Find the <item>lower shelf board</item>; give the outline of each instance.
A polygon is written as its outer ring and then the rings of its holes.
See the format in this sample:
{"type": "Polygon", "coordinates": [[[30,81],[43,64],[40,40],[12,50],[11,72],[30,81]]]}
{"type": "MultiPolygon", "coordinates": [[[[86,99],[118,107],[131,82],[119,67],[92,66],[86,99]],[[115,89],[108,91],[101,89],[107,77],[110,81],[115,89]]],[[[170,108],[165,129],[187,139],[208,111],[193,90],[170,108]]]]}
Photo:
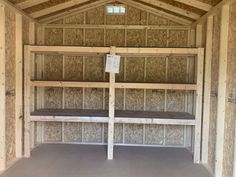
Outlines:
{"type": "MultiPolygon", "coordinates": [[[[115,113],[115,123],[140,124],[158,124],[181,125],[195,125],[195,116],[188,113],[180,112],[164,112],[142,111],[128,111],[117,110],[115,113]]],[[[88,122],[107,123],[109,119],[107,110],[92,110],[72,109],[41,109],[35,111],[31,113],[31,121],[62,122],[88,122]]]]}

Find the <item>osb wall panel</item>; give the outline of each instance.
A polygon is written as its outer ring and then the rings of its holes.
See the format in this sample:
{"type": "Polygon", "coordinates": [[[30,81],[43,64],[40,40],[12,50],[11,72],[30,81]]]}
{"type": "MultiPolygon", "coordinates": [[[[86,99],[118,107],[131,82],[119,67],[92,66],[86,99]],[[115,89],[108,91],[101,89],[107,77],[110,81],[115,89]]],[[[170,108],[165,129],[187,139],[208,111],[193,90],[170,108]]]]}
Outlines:
{"type": "Polygon", "coordinates": [[[217,101],[217,94],[218,80],[219,60],[219,49],[220,29],[220,11],[214,18],[213,23],[214,21],[213,32],[213,50],[212,61],[211,86],[211,106],[209,132],[209,164],[213,171],[214,171],[215,161],[215,153],[216,133],[216,121],[217,101]]]}
{"type": "Polygon", "coordinates": [[[146,65],[146,76],[145,81],[148,82],[165,82],[166,80],[166,58],[164,57],[149,57],[151,58],[147,58],[146,65]]]}
{"type": "Polygon", "coordinates": [[[64,80],[71,81],[77,81],[75,80],[79,81],[83,80],[83,57],[73,56],[65,56],[64,59],[64,80]]]}
{"type": "Polygon", "coordinates": [[[145,36],[146,32],[145,30],[129,29],[131,30],[127,30],[127,46],[130,47],[145,47],[145,36]]]}
{"type": "Polygon", "coordinates": [[[82,109],[83,107],[83,89],[81,88],[65,88],[64,91],[64,108],[67,109],[82,109]]]}
{"type": "Polygon", "coordinates": [[[78,14],[73,16],[67,17],[64,19],[64,23],[67,24],[84,24],[84,13],[80,13],[78,14]]]}
{"type": "Polygon", "coordinates": [[[169,30],[169,47],[187,47],[188,39],[188,30],[169,30]]]}
{"type": "Polygon", "coordinates": [[[182,126],[176,126],[166,125],[166,145],[183,145],[184,141],[184,127],[182,126]]]}
{"type": "Polygon", "coordinates": [[[14,12],[7,8],[6,7],[5,15],[6,19],[5,24],[6,31],[5,36],[6,41],[5,42],[5,46],[6,50],[5,54],[6,60],[5,66],[6,78],[5,76],[6,83],[5,87],[6,87],[6,136],[6,159],[8,165],[12,160],[14,160],[16,155],[15,152],[15,90],[16,87],[15,82],[16,81],[15,74],[16,74],[15,67],[15,36],[16,36],[15,31],[16,21],[14,12]]]}
{"type": "MultiPolygon", "coordinates": [[[[229,102],[225,105],[227,106],[226,108],[225,127],[224,132],[225,130],[224,141],[224,150],[223,171],[223,176],[225,177],[229,177],[233,176],[234,153],[235,129],[235,118],[236,108],[235,103],[229,102]]],[[[236,83],[235,79],[236,75],[235,71],[236,65],[236,34],[236,3],[235,3],[230,6],[229,34],[228,49],[228,56],[227,85],[227,93],[228,97],[232,97],[236,98],[236,83]]]]}
{"type": "MultiPolygon", "coordinates": [[[[107,46],[158,47],[165,47],[169,46],[178,47],[186,47],[188,42],[188,30],[172,29],[111,29],[107,28],[103,29],[79,28],[74,28],[45,28],[45,44],[50,45],[63,45],[107,46]]],[[[120,73],[116,75],[116,81],[120,82],[124,81],[133,82],[166,82],[170,81],[177,82],[186,82],[187,66],[187,58],[172,56],[167,61],[166,57],[131,57],[121,58],[120,73]]],[[[115,110],[139,110],[162,111],[185,111],[185,101],[186,93],[177,91],[167,92],[167,96],[164,90],[116,89],[115,110]],[[167,97],[167,105],[164,103],[167,97]]],[[[104,57],[96,56],[84,56],[85,63],[83,63],[83,57],[65,56],[63,61],[63,56],[54,56],[58,57],[58,61],[54,63],[56,60],[45,61],[48,66],[45,70],[44,76],[49,80],[59,79],[70,80],[101,81],[109,81],[109,75],[104,72],[105,62],[104,57]],[[60,69],[55,69],[56,64],[60,69]],[[64,68],[60,67],[64,64],[64,68]]],[[[105,24],[110,25],[159,25],[174,26],[179,24],[167,19],[128,6],[126,15],[115,16],[106,14],[103,5],[102,7],[94,9],[53,22],[55,24],[78,24],[101,25],[105,24]]],[[[138,125],[126,125],[120,124],[115,126],[115,142],[119,143],[140,144],[144,143],[152,145],[165,145],[165,141],[168,145],[182,145],[184,131],[183,127],[175,126],[166,127],[157,125],[148,126],[138,125]],[[176,134],[174,137],[171,133],[176,129],[176,134]],[[169,138],[168,142],[164,137],[169,138]],[[164,132],[168,133],[167,137],[164,132]]],[[[80,89],[69,88],[63,89],[47,88],[45,92],[46,98],[45,107],[54,108],[62,107],[67,108],[100,109],[108,109],[108,103],[109,93],[107,89],[98,89],[94,88],[80,89]],[[64,102],[62,102],[63,98],[64,94],[64,102]]],[[[64,125],[64,132],[68,131],[64,137],[65,142],[80,142],[82,141],[92,143],[101,143],[107,141],[107,124],[91,124],[87,123],[83,125],[77,124],[72,124],[64,125]],[[76,134],[70,136],[70,126],[71,128],[71,134],[76,134]],[[84,138],[79,135],[80,131],[84,138]]]]}
{"type": "Polygon", "coordinates": [[[163,145],[164,143],[164,126],[162,125],[145,125],[145,144],[154,145],[163,145]]]}
{"type": "Polygon", "coordinates": [[[142,144],[143,142],[143,125],[135,124],[126,124],[125,127],[125,143],[130,144],[142,144]]]}
{"type": "Polygon", "coordinates": [[[100,123],[84,123],[84,142],[100,143],[102,142],[102,134],[103,136],[102,129],[103,131],[102,127],[102,124],[100,123]]]}
{"type": "Polygon", "coordinates": [[[125,44],[125,30],[121,29],[107,29],[106,32],[106,46],[124,46],[125,44]]]}
{"type": "Polygon", "coordinates": [[[63,29],[57,28],[56,29],[50,28],[46,28],[45,31],[45,44],[48,45],[63,45],[63,29]]]}
{"type": "Polygon", "coordinates": [[[93,88],[85,88],[87,89],[83,89],[85,90],[84,97],[85,97],[84,104],[84,108],[87,109],[101,109],[99,110],[103,109],[103,89],[93,88]]]}
{"type": "Polygon", "coordinates": [[[64,141],[67,142],[82,142],[82,123],[64,123],[64,141]]]}
{"type": "Polygon", "coordinates": [[[45,142],[60,142],[62,139],[62,123],[47,122],[44,126],[44,132],[45,130],[44,137],[45,142]]]}
{"type": "Polygon", "coordinates": [[[64,45],[68,45],[71,46],[69,45],[76,46],[82,46],[83,44],[83,29],[63,29],[65,30],[64,33],[64,45]]]}
{"type": "Polygon", "coordinates": [[[150,47],[167,47],[167,30],[165,29],[149,29],[147,32],[147,46],[150,47]]]}

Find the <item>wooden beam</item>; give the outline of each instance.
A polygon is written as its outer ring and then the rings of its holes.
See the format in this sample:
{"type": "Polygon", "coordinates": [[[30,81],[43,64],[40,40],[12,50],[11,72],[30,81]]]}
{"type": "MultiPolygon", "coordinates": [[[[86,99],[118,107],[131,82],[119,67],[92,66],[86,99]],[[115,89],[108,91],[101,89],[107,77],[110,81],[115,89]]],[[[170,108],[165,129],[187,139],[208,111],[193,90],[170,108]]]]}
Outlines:
{"type": "MultiPolygon", "coordinates": [[[[29,27],[29,42],[31,45],[35,44],[35,24],[34,22],[30,22],[29,27]]],[[[33,53],[31,53],[30,58],[30,75],[31,79],[33,79],[35,74],[35,54],[33,53]]],[[[33,121],[30,126],[31,126],[30,135],[31,136],[30,141],[31,141],[30,143],[31,145],[30,144],[31,149],[33,149],[35,145],[35,132],[34,134],[35,130],[35,124],[33,121]]],[[[34,111],[35,103],[35,88],[31,88],[31,94],[30,92],[31,98],[30,111],[34,111]]]]}
{"type": "Polygon", "coordinates": [[[24,9],[29,8],[40,4],[50,1],[48,0],[27,0],[16,4],[20,9],[24,9]]]}
{"type": "Polygon", "coordinates": [[[224,125],[225,121],[226,101],[227,92],[226,94],[227,84],[227,67],[228,47],[228,39],[229,19],[229,5],[225,5],[222,7],[221,14],[220,39],[219,60],[219,65],[218,84],[218,88],[217,109],[217,115],[216,136],[216,156],[215,173],[215,177],[222,177],[223,175],[223,163],[224,143],[224,125]]]}
{"type": "MultiPolygon", "coordinates": [[[[236,120],[235,122],[235,131],[234,144],[234,161],[233,164],[234,162],[233,167],[233,177],[236,177],[236,120]]],[[[236,110],[235,108],[235,112],[236,114],[236,110]]]]}
{"type": "Polygon", "coordinates": [[[36,20],[31,17],[18,7],[14,5],[14,4],[7,0],[0,0],[0,3],[3,4],[15,12],[21,14],[22,15],[29,20],[34,22],[37,23],[38,23],[36,20]]]}
{"type": "Polygon", "coordinates": [[[184,18],[179,17],[175,15],[173,15],[169,13],[162,11],[152,7],[150,7],[146,5],[144,5],[138,2],[131,0],[119,0],[117,1],[131,6],[135,8],[139,8],[138,9],[149,11],[147,12],[157,15],[161,17],[163,17],[176,22],[180,24],[187,25],[193,24],[191,20],[188,20],[184,18]]]}
{"type": "Polygon", "coordinates": [[[209,128],[211,101],[211,71],[212,55],[212,51],[213,27],[213,16],[209,16],[207,20],[206,42],[206,46],[205,63],[204,88],[203,115],[202,142],[202,163],[208,164],[208,150],[209,132],[209,128]]]}
{"type": "MultiPolygon", "coordinates": [[[[154,118],[145,118],[121,117],[115,117],[115,123],[119,123],[136,124],[141,124],[166,125],[195,125],[195,120],[191,119],[180,119],[154,118]]],[[[29,120],[36,122],[89,122],[104,123],[108,123],[109,119],[108,117],[100,117],[82,116],[31,116],[31,119],[29,120]]]]}
{"type": "Polygon", "coordinates": [[[23,134],[22,130],[23,126],[23,80],[23,42],[22,35],[23,37],[22,24],[22,15],[18,14],[16,14],[16,28],[15,26],[16,32],[16,56],[15,54],[16,60],[15,58],[16,64],[16,89],[15,87],[16,93],[15,115],[16,123],[16,129],[15,133],[16,143],[16,155],[17,159],[22,157],[23,149],[22,143],[23,144],[22,140],[23,134]]]}
{"type": "Polygon", "coordinates": [[[177,84],[161,83],[115,83],[115,88],[119,88],[136,89],[156,89],[173,90],[197,90],[197,85],[195,84],[177,84]]]}
{"type": "Polygon", "coordinates": [[[180,8],[164,2],[157,0],[140,0],[140,2],[142,2],[150,4],[163,9],[167,10],[180,15],[185,16],[192,19],[196,20],[196,19],[200,18],[200,15],[197,14],[187,10],[180,8]]]}
{"type": "Polygon", "coordinates": [[[47,28],[74,28],[85,29],[83,28],[90,29],[173,29],[177,30],[180,29],[187,30],[191,29],[191,26],[176,26],[158,25],[159,26],[155,25],[98,25],[80,24],[48,24],[44,26],[47,28]]]}
{"type": "MultiPolygon", "coordinates": [[[[139,89],[156,89],[175,90],[197,90],[197,85],[195,84],[179,84],[159,83],[128,83],[116,82],[114,86],[116,88],[120,88],[139,89]]],[[[30,84],[31,86],[36,87],[62,87],[60,88],[67,87],[71,87],[92,88],[109,88],[109,83],[107,82],[80,82],[60,81],[31,81],[30,84]]]]}
{"type": "Polygon", "coordinates": [[[212,6],[206,3],[204,3],[198,0],[175,0],[173,1],[179,2],[185,4],[189,6],[193,6],[192,7],[200,9],[205,11],[209,11],[212,7],[212,6]]]}
{"type": "MultiPolygon", "coordinates": [[[[115,107],[115,73],[111,73],[110,71],[109,82],[109,113],[108,130],[108,145],[107,158],[108,160],[112,160],[113,158],[114,134],[114,125],[115,107]]],[[[115,47],[111,47],[110,50],[110,54],[115,55],[116,53],[116,49],[115,47]]]]}
{"type": "Polygon", "coordinates": [[[37,18],[53,13],[64,9],[69,8],[76,5],[82,4],[90,1],[88,0],[73,0],[69,1],[66,1],[68,2],[58,4],[54,6],[50,7],[34,12],[30,14],[33,18],[37,18]]]}
{"type": "Polygon", "coordinates": [[[0,119],[0,171],[1,171],[5,170],[6,166],[6,132],[5,128],[6,124],[5,107],[5,94],[6,90],[5,85],[5,5],[0,3],[0,99],[1,97],[0,106],[0,110],[1,114],[0,119]]]}
{"type": "Polygon", "coordinates": [[[99,1],[92,2],[88,4],[84,5],[80,7],[69,10],[66,11],[59,14],[53,15],[49,17],[44,18],[39,22],[45,23],[47,24],[52,22],[53,21],[57,20],[61,18],[66,18],[66,17],[75,15],[79,13],[85,12],[91,9],[93,9],[104,5],[111,2],[114,2],[114,0],[97,0],[99,1]]]}
{"type": "Polygon", "coordinates": [[[195,127],[194,150],[194,163],[200,163],[201,149],[201,136],[202,118],[202,102],[203,84],[203,77],[204,59],[204,49],[199,48],[199,52],[197,60],[197,82],[196,101],[196,108],[195,119],[196,123],[195,127]]]}
{"type": "Polygon", "coordinates": [[[29,46],[25,46],[24,49],[24,156],[28,158],[29,158],[31,153],[30,152],[30,141],[31,137],[30,132],[30,100],[31,102],[30,95],[30,76],[31,78],[30,71],[30,51],[29,46]]]}
{"type": "Polygon", "coordinates": [[[232,3],[236,2],[236,0],[223,0],[215,6],[213,7],[204,15],[195,22],[192,24],[193,29],[195,27],[196,27],[197,24],[201,24],[204,23],[209,16],[214,15],[221,10],[221,8],[225,5],[230,5],[232,3]]]}
{"type": "Polygon", "coordinates": [[[202,31],[203,33],[202,29],[202,25],[200,24],[199,23],[196,27],[196,36],[195,34],[196,38],[196,47],[202,47],[202,31]]]}
{"type": "MultiPolygon", "coordinates": [[[[63,54],[70,53],[68,54],[92,53],[96,54],[101,53],[105,53],[103,54],[109,53],[110,49],[109,47],[86,47],[76,46],[78,47],[70,46],[49,46],[51,47],[45,46],[40,46],[28,45],[29,49],[30,47],[31,52],[40,53],[52,53],[63,54]]],[[[198,49],[196,48],[143,48],[135,47],[137,48],[127,47],[116,47],[116,52],[120,54],[145,54],[143,55],[151,54],[155,55],[160,54],[165,54],[169,55],[173,54],[180,55],[197,55],[198,53],[198,49]]]]}

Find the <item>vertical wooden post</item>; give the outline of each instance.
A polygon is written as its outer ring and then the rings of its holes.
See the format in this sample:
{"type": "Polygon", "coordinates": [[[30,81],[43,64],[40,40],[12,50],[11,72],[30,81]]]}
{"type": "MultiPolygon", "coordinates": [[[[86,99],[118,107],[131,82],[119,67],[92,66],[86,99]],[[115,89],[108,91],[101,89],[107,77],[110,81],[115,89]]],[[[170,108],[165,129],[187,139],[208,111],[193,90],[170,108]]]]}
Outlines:
{"type": "Polygon", "coordinates": [[[24,156],[26,157],[30,157],[30,120],[30,90],[31,92],[30,85],[30,76],[31,78],[30,71],[30,56],[31,54],[29,46],[25,46],[24,49],[24,156]]]}
{"type": "Polygon", "coordinates": [[[227,63],[228,43],[228,39],[229,19],[229,5],[225,5],[222,7],[221,16],[220,39],[219,60],[219,67],[218,88],[217,109],[217,115],[216,136],[216,156],[215,173],[215,177],[222,177],[223,175],[223,167],[224,139],[224,128],[226,104],[226,97],[227,77],[227,63]]]}
{"type": "Polygon", "coordinates": [[[213,16],[209,16],[207,20],[207,29],[206,34],[207,32],[206,39],[206,45],[205,64],[205,69],[204,88],[204,97],[203,116],[203,122],[202,145],[202,163],[208,163],[208,147],[209,133],[209,129],[210,111],[210,107],[211,103],[210,99],[211,95],[211,72],[212,52],[212,48],[213,28],[213,16]]]}
{"type": "MultiPolygon", "coordinates": [[[[235,122],[235,131],[234,144],[234,158],[233,171],[233,177],[236,177],[236,120],[235,122]]],[[[234,111],[235,112],[236,114],[236,111],[234,111]]],[[[236,110],[236,109],[235,108],[235,110],[236,110]]]]}
{"type": "MultiPolygon", "coordinates": [[[[29,27],[29,42],[31,45],[35,44],[35,24],[34,22],[30,22],[29,27]]],[[[35,130],[35,123],[33,122],[32,121],[30,125],[31,127],[30,133],[31,139],[30,137],[31,143],[30,141],[31,145],[31,149],[33,149],[35,145],[35,132],[34,134],[35,130]]],[[[31,79],[34,79],[35,65],[35,55],[33,52],[30,57],[30,70],[31,76],[30,74],[31,79]]],[[[34,111],[35,103],[35,89],[34,87],[30,89],[31,93],[31,98],[30,111],[34,111]]]]}
{"type": "Polygon", "coordinates": [[[23,111],[23,98],[22,93],[23,95],[23,65],[22,67],[23,59],[23,49],[22,30],[22,15],[18,14],[16,14],[16,59],[16,101],[15,108],[16,128],[15,135],[16,141],[16,157],[21,159],[23,150],[22,144],[23,134],[22,130],[23,122],[23,111]]]}
{"type": "MultiPolygon", "coordinates": [[[[36,77],[38,80],[43,79],[42,72],[44,56],[43,55],[39,55],[37,56],[36,65],[37,69],[36,77]]],[[[41,108],[45,107],[43,106],[44,100],[43,102],[44,92],[44,88],[42,87],[38,87],[37,90],[37,95],[36,106],[37,108],[41,108]]],[[[37,122],[37,133],[36,144],[41,144],[43,141],[43,122],[37,122]]],[[[37,44],[41,45],[44,44],[44,37],[43,39],[44,33],[44,28],[41,26],[37,28],[37,44]]]]}
{"type": "MultiPolygon", "coordinates": [[[[112,160],[113,158],[113,153],[114,135],[114,123],[115,105],[115,73],[110,73],[109,84],[109,114],[108,131],[108,147],[107,156],[108,160],[112,160]]],[[[114,55],[116,51],[116,49],[115,47],[111,47],[110,51],[111,52],[109,53],[114,55]]]]}
{"type": "Polygon", "coordinates": [[[4,170],[6,167],[6,137],[5,126],[6,122],[5,117],[5,77],[5,6],[2,4],[0,4],[0,99],[1,97],[0,106],[0,110],[1,114],[0,119],[0,171],[4,170]]]}
{"type": "Polygon", "coordinates": [[[204,49],[200,48],[197,50],[199,50],[197,60],[197,82],[196,101],[196,111],[195,118],[196,122],[195,127],[195,137],[194,142],[195,140],[194,147],[194,163],[200,163],[201,145],[201,132],[202,114],[202,101],[203,83],[203,73],[204,55],[204,49]]]}
{"type": "Polygon", "coordinates": [[[202,47],[202,25],[200,24],[198,24],[196,28],[196,47],[202,47]]]}

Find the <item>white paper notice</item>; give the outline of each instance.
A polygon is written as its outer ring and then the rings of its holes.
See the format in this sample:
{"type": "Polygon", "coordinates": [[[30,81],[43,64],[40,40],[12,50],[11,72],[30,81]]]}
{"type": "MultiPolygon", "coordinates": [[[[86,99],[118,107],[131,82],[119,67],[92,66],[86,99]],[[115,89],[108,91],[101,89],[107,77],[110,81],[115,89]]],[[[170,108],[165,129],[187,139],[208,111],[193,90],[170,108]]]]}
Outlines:
{"type": "Polygon", "coordinates": [[[118,73],[119,73],[120,63],[120,55],[115,55],[107,54],[106,59],[106,65],[105,72],[118,73]]]}

